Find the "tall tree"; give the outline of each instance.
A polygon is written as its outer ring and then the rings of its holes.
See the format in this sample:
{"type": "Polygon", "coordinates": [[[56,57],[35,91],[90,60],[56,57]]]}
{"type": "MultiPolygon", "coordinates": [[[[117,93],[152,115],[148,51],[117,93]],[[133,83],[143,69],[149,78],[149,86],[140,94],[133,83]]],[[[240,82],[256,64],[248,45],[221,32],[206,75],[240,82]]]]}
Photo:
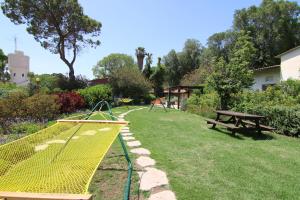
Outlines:
{"type": "Polygon", "coordinates": [[[9,80],[10,78],[10,74],[8,72],[5,68],[6,68],[7,60],[8,58],[7,57],[2,50],[1,48],[0,51],[0,80],[1,82],[5,82],[9,80]]]}
{"type": "Polygon", "coordinates": [[[141,72],[143,69],[143,65],[144,59],[146,55],[146,52],[144,47],[138,47],[136,50],[136,54],[138,65],[138,66],[141,72]]]}
{"type": "Polygon", "coordinates": [[[70,80],[75,80],[74,69],[74,64],[79,51],[87,46],[97,47],[101,43],[96,37],[100,35],[101,23],[89,17],[83,13],[83,9],[77,0],[5,0],[1,5],[4,14],[15,24],[26,24],[28,33],[34,36],[34,39],[40,43],[40,45],[54,54],[59,54],[60,58],[69,68],[69,76],[70,80]],[[66,53],[69,51],[72,52],[70,56],[66,53]]]}
{"type": "Polygon", "coordinates": [[[238,31],[243,30],[250,33],[250,36],[255,46],[258,50],[254,59],[254,65],[256,68],[278,64],[279,60],[275,58],[275,56],[300,44],[300,6],[295,2],[279,0],[263,0],[260,6],[252,6],[246,9],[236,10],[234,17],[234,29],[238,31]]]}
{"type": "Polygon", "coordinates": [[[110,75],[114,69],[121,68],[127,66],[127,67],[131,67],[135,66],[134,60],[132,56],[124,54],[114,53],[111,54],[105,57],[101,60],[94,66],[92,70],[95,77],[100,78],[102,78],[110,76],[110,75]]]}
{"type": "Polygon", "coordinates": [[[165,66],[166,72],[166,79],[170,87],[171,86],[175,86],[179,84],[182,76],[180,72],[180,63],[177,54],[175,50],[171,50],[165,57],[164,55],[163,61],[165,66]]]}
{"type": "Polygon", "coordinates": [[[231,30],[226,30],[228,31],[216,33],[209,37],[208,40],[207,45],[208,47],[206,53],[208,53],[210,54],[210,58],[219,59],[221,58],[227,62],[229,61],[230,57],[230,53],[232,50],[237,39],[237,32],[235,32],[231,30]]]}
{"type": "Polygon", "coordinates": [[[178,57],[179,57],[181,69],[181,74],[182,76],[194,70],[199,67],[200,63],[200,59],[201,55],[203,52],[204,48],[200,42],[198,40],[194,39],[187,39],[185,43],[182,52],[178,53],[178,57]]]}
{"type": "Polygon", "coordinates": [[[215,90],[218,94],[220,98],[221,102],[221,109],[227,109],[231,99],[232,95],[237,93],[241,91],[241,90],[245,88],[249,88],[253,83],[253,71],[249,70],[249,66],[253,57],[256,51],[250,37],[244,32],[241,32],[234,46],[232,55],[228,63],[221,57],[215,67],[214,72],[210,75],[209,79],[209,83],[215,90]]]}
{"type": "Polygon", "coordinates": [[[143,71],[144,76],[148,79],[149,79],[152,73],[151,66],[152,62],[153,62],[152,58],[152,54],[151,53],[147,53],[146,56],[146,63],[144,68],[143,71]]]}
{"type": "Polygon", "coordinates": [[[165,69],[162,65],[161,63],[161,59],[159,56],[157,66],[156,65],[155,70],[151,76],[150,79],[152,83],[154,91],[155,96],[158,97],[162,97],[163,95],[163,86],[165,74],[165,69]]]}

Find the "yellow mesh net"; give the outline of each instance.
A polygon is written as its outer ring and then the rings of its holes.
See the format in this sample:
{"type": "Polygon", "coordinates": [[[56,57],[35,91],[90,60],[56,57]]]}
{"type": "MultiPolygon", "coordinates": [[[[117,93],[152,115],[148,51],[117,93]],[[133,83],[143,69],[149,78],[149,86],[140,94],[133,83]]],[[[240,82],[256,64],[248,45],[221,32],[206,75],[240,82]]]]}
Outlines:
{"type": "Polygon", "coordinates": [[[88,187],[93,175],[104,156],[117,136],[122,125],[118,124],[100,123],[91,123],[59,122],[54,125],[29,136],[23,138],[7,144],[0,146],[0,191],[5,192],[55,193],[82,194],[88,194],[88,187]]]}

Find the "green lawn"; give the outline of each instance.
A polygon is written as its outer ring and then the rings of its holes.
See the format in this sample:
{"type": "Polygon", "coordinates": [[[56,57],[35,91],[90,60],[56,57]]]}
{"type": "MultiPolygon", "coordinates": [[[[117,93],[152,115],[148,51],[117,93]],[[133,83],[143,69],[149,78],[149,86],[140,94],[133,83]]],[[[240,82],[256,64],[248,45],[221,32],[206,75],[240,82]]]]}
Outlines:
{"type": "MultiPolygon", "coordinates": [[[[247,135],[238,134],[233,136],[225,130],[212,130],[208,128],[204,119],[196,115],[173,110],[166,113],[160,109],[149,112],[147,109],[129,113],[125,119],[130,121],[130,130],[134,133],[136,138],[142,142],[142,147],[147,148],[152,152],[152,156],[157,162],[157,167],[166,171],[170,181],[171,189],[175,191],[178,200],[218,199],[299,199],[300,193],[300,140],[275,134],[266,134],[262,137],[253,134],[247,135]]],[[[122,199],[127,173],[127,164],[118,140],[117,139],[96,172],[89,190],[94,195],[95,199],[108,199],[113,200],[122,199]]],[[[146,194],[138,192],[138,176],[134,171],[132,181],[131,200],[142,200],[146,194]]],[[[127,107],[113,108],[114,116],[128,111],[127,107]]],[[[101,115],[93,115],[92,119],[103,119],[101,115]]],[[[130,154],[133,161],[136,155],[130,154]]],[[[136,108],[131,106],[130,109],[136,108]]]]}
{"type": "Polygon", "coordinates": [[[173,110],[166,113],[160,109],[149,112],[148,109],[132,112],[125,119],[130,121],[130,130],[134,133],[136,138],[141,141],[143,147],[148,149],[152,152],[152,156],[157,162],[157,167],[166,171],[170,182],[171,188],[175,191],[176,195],[179,200],[214,199],[300,199],[300,140],[266,132],[263,137],[253,134],[246,135],[240,134],[233,136],[225,130],[213,130],[208,128],[204,119],[196,115],[173,110]]]}

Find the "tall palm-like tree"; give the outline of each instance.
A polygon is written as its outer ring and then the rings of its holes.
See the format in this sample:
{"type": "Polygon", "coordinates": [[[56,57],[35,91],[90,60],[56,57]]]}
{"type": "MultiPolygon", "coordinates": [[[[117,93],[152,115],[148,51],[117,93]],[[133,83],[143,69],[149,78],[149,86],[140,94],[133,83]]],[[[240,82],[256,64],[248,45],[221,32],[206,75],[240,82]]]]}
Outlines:
{"type": "Polygon", "coordinates": [[[141,72],[143,69],[143,65],[144,59],[146,55],[146,52],[144,47],[138,47],[136,50],[136,54],[137,58],[138,66],[141,72]]]}
{"type": "Polygon", "coordinates": [[[144,70],[143,68],[143,73],[147,79],[149,79],[151,75],[151,65],[153,61],[152,58],[152,53],[146,53],[146,62],[144,70]]]}

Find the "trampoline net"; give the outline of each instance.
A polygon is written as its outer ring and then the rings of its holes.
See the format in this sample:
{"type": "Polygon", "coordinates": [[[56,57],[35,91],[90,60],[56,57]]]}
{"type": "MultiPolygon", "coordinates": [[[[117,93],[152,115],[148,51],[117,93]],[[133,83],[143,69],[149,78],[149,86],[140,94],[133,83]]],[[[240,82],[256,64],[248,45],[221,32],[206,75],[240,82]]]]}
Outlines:
{"type": "Polygon", "coordinates": [[[118,124],[100,123],[86,123],[64,122],[59,122],[54,125],[29,136],[23,138],[10,143],[6,144],[0,146],[0,191],[5,192],[19,192],[42,193],[57,193],[80,194],[87,194],[89,185],[95,171],[118,134],[122,125],[118,124]]]}

